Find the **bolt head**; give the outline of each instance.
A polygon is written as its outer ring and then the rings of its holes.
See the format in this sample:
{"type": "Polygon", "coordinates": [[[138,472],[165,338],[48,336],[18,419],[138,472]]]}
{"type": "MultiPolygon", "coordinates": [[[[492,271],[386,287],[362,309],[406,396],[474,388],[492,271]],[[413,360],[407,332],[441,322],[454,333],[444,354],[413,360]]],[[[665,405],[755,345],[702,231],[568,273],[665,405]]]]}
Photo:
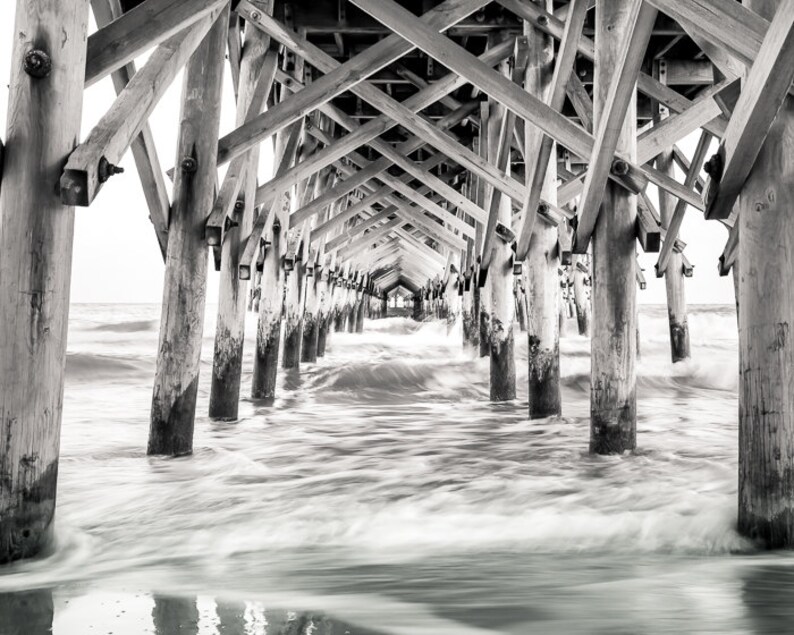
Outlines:
{"type": "Polygon", "coordinates": [[[197,162],[194,158],[190,157],[186,157],[182,159],[180,165],[182,170],[186,173],[195,173],[197,169],[197,162]]]}
{"type": "Polygon", "coordinates": [[[251,19],[255,21],[258,21],[260,17],[260,13],[257,11],[252,11],[250,15],[251,19]]]}
{"type": "Polygon", "coordinates": [[[629,167],[627,162],[621,159],[617,159],[613,161],[611,169],[613,173],[618,176],[625,176],[629,171],[629,167]]]}
{"type": "Polygon", "coordinates": [[[40,79],[48,76],[52,69],[52,61],[49,55],[44,51],[37,49],[32,49],[25,54],[23,60],[23,67],[26,73],[32,77],[40,79]]]}

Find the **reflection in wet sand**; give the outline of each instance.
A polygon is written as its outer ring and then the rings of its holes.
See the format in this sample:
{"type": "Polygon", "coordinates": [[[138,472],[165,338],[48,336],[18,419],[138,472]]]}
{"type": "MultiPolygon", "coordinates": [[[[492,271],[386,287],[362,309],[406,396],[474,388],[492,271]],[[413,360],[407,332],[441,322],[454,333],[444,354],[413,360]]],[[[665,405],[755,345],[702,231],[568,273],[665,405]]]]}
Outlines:
{"type": "Polygon", "coordinates": [[[50,589],[43,589],[12,593],[0,593],[0,635],[43,635],[52,633],[52,628],[54,611],[52,593],[50,589]]]}
{"type": "Polygon", "coordinates": [[[218,602],[216,605],[216,614],[218,619],[217,630],[218,635],[246,635],[245,631],[246,619],[246,606],[244,602],[230,602],[218,602]]]}
{"type": "Polygon", "coordinates": [[[742,581],[742,598],[753,633],[760,635],[789,633],[794,632],[794,569],[787,566],[765,565],[749,567],[742,581]]]}
{"type": "Polygon", "coordinates": [[[195,598],[184,598],[160,595],[155,595],[152,616],[155,635],[174,635],[178,633],[186,635],[197,635],[199,631],[198,625],[199,615],[195,598]]]}

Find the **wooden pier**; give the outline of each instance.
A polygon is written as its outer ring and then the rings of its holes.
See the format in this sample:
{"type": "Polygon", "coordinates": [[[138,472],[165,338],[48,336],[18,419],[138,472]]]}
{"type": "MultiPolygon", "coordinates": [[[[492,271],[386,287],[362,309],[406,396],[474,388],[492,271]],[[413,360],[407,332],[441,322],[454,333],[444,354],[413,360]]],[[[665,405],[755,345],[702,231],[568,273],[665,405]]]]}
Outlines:
{"type": "Polygon", "coordinates": [[[37,555],[50,537],[55,506],[65,367],[74,216],[119,179],[139,178],[164,264],[164,296],[150,419],[149,455],[191,454],[210,262],[221,272],[209,410],[212,419],[235,420],[241,393],[273,403],[279,371],[317,363],[338,332],[364,332],[366,320],[389,316],[389,298],[404,297],[411,316],[462,322],[462,347],[490,360],[490,399],[505,402],[516,398],[515,338],[528,338],[529,418],[558,416],[566,410],[560,395],[560,320],[575,315],[579,333],[592,337],[590,452],[607,455],[635,450],[637,443],[637,290],[645,284],[636,252],[658,253],[655,274],[665,278],[672,363],[691,358],[685,287],[692,270],[679,231],[686,213],[723,224],[728,230],[718,272],[736,277],[739,341],[739,531],[772,547],[794,547],[794,296],[790,288],[794,270],[794,3],[784,0],[46,0],[17,0],[7,133],[0,143],[0,563],[37,555]],[[147,120],[180,72],[184,80],[176,157],[160,158],[147,120]],[[92,130],[80,130],[84,86],[112,80],[117,96],[92,130]],[[245,320],[257,320],[252,385],[242,385],[245,320]],[[219,135],[224,76],[234,86],[236,129],[219,135]],[[116,167],[131,149],[139,177],[116,167]],[[273,154],[272,175],[257,169],[263,152],[273,154]],[[692,152],[681,148],[691,135],[701,135],[692,152]],[[99,29],[88,35],[91,11],[99,29]]]}

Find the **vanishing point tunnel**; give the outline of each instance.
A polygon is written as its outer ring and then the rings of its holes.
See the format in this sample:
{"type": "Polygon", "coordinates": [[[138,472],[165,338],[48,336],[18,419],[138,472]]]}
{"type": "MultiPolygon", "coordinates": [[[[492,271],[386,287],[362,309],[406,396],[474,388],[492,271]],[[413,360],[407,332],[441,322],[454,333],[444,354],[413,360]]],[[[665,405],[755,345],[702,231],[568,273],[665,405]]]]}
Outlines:
{"type": "Polygon", "coordinates": [[[638,287],[644,285],[637,250],[658,254],[655,275],[665,278],[672,362],[690,358],[684,279],[693,273],[678,233],[686,213],[724,224],[728,238],[717,267],[735,280],[739,338],[739,531],[772,547],[794,547],[794,296],[790,282],[794,277],[794,3],[786,0],[308,0],[17,0],[7,129],[0,154],[0,563],[37,555],[51,534],[56,495],[75,213],[85,215],[101,188],[112,197],[115,181],[136,178],[116,167],[131,150],[165,268],[158,355],[151,404],[148,454],[176,456],[191,453],[209,266],[221,273],[208,415],[219,420],[235,420],[241,395],[273,401],[279,369],[315,363],[335,331],[361,332],[366,320],[387,316],[390,296],[411,296],[413,318],[434,317],[462,323],[462,345],[490,358],[490,399],[497,401],[516,398],[515,338],[527,337],[529,419],[561,415],[559,315],[568,311],[591,340],[589,452],[612,455],[635,450],[637,429],[638,287]],[[181,73],[183,84],[176,157],[158,157],[148,120],[166,90],[181,73]],[[91,130],[80,130],[84,87],[111,81],[118,96],[91,130]],[[223,76],[232,78],[236,100],[236,129],[219,135],[223,76]],[[251,385],[241,385],[245,320],[258,320],[251,385]],[[260,150],[272,154],[272,173],[259,173],[260,150]],[[689,153],[680,142],[693,134],[701,136],[689,153]]]}

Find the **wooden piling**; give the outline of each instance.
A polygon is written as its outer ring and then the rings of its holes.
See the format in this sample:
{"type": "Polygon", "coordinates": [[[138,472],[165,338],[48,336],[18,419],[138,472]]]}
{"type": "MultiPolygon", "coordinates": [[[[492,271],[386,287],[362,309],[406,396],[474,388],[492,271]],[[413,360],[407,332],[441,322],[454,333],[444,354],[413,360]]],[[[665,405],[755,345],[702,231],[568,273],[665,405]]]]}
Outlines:
{"type": "Polygon", "coordinates": [[[318,308],[317,357],[324,357],[326,352],[328,333],[331,323],[331,313],[332,287],[330,280],[330,268],[327,266],[322,266],[319,271],[314,274],[318,276],[317,284],[318,308]]]}
{"type": "Polygon", "coordinates": [[[171,212],[158,354],[154,384],[148,448],[148,454],[182,455],[191,453],[204,321],[208,255],[204,238],[204,228],[207,215],[212,206],[215,188],[221,91],[229,17],[228,6],[220,15],[186,65],[174,187],[174,200],[171,212]]]}
{"type": "MultiPolygon", "coordinates": [[[[287,250],[285,245],[284,228],[288,226],[291,201],[291,193],[286,189],[279,192],[265,220],[262,237],[267,236],[270,232],[270,245],[265,238],[266,245],[261,282],[260,305],[252,381],[252,397],[271,402],[275,397],[281,334],[281,326],[284,304],[284,256],[287,250]]],[[[276,135],[275,156],[279,159],[275,177],[289,169],[294,163],[298,142],[302,133],[303,123],[299,121],[294,123],[291,127],[276,135]]],[[[260,214],[267,213],[264,208],[260,214]]]]}
{"type": "Polygon", "coordinates": [[[285,283],[286,289],[284,301],[284,347],[282,359],[282,366],[286,369],[296,369],[300,367],[300,354],[302,331],[302,316],[301,298],[303,282],[303,263],[298,258],[294,247],[289,246],[287,258],[295,258],[290,269],[285,264],[286,276],[285,283]]]}
{"type": "MultiPolygon", "coordinates": [[[[560,324],[559,317],[560,294],[558,228],[541,219],[535,225],[524,267],[525,277],[523,286],[527,293],[528,377],[528,406],[530,419],[557,415],[561,414],[559,347],[560,324]]],[[[549,35],[525,23],[524,29],[527,41],[527,66],[524,78],[525,90],[547,103],[551,89],[554,65],[554,41],[549,35]]],[[[555,206],[557,202],[557,150],[553,144],[541,191],[541,198],[555,206]]],[[[530,149],[541,148],[543,134],[537,127],[526,125],[525,130],[525,148],[530,149]]],[[[537,0],[534,4],[553,11],[553,3],[547,0],[537,0]]]]}
{"type": "Polygon", "coordinates": [[[281,224],[278,219],[274,219],[270,230],[269,241],[265,255],[261,280],[260,310],[258,316],[256,344],[253,367],[251,396],[256,399],[271,400],[275,399],[279,356],[283,299],[283,283],[281,261],[281,224]]]}
{"type": "MultiPolygon", "coordinates": [[[[742,534],[760,540],[769,548],[794,548],[794,362],[794,341],[791,336],[794,323],[794,297],[791,281],[794,276],[794,217],[794,157],[790,149],[794,146],[794,99],[789,94],[778,113],[737,200],[740,241],[738,259],[740,384],[739,389],[739,493],[738,528],[742,534]]],[[[752,0],[745,5],[771,21],[776,7],[781,11],[788,2],[763,2],[752,0]]]]}
{"type": "MultiPolygon", "coordinates": [[[[247,282],[239,278],[239,266],[247,238],[252,231],[259,160],[259,145],[249,152],[242,178],[240,210],[236,212],[234,220],[239,225],[229,227],[223,235],[218,306],[209,407],[209,417],[220,420],[235,420],[238,415],[245,332],[246,298],[247,282]]],[[[240,65],[236,117],[237,125],[241,125],[249,118],[249,109],[260,78],[269,44],[269,38],[257,29],[251,29],[247,34],[240,65]]],[[[257,295],[252,303],[257,309],[259,304],[257,295]]],[[[254,279],[260,276],[259,272],[255,272],[254,279]]]]}
{"type": "Polygon", "coordinates": [[[318,280],[312,259],[309,264],[312,268],[310,276],[308,269],[305,281],[305,303],[303,317],[303,322],[301,352],[301,362],[308,363],[313,363],[317,362],[318,350],[319,328],[318,303],[319,299],[317,290],[318,280]]]}
{"type": "MultiPolygon", "coordinates": [[[[498,205],[496,223],[487,226],[483,250],[488,249],[488,231],[495,232],[491,244],[492,253],[487,274],[488,299],[481,304],[488,311],[487,336],[487,347],[490,358],[490,401],[503,401],[516,399],[516,380],[513,327],[515,319],[515,305],[513,291],[513,262],[514,254],[511,243],[512,200],[494,189],[491,196],[499,198],[490,205],[498,205]]],[[[508,140],[513,138],[512,117],[508,115],[506,109],[494,100],[490,100],[490,115],[488,119],[488,158],[491,163],[498,166],[502,160],[506,161],[506,175],[510,174],[510,161],[502,156],[504,152],[510,153],[508,140]]],[[[483,259],[487,261],[487,255],[483,252],[483,259]]]]}
{"type": "MultiPolygon", "coordinates": [[[[687,310],[685,294],[684,271],[681,252],[673,248],[668,259],[664,274],[666,291],[671,357],[673,364],[690,358],[690,338],[688,329],[687,310]]],[[[674,215],[677,200],[662,189],[659,189],[659,210],[662,229],[668,230],[674,215]]],[[[656,168],[661,172],[675,178],[672,147],[661,152],[656,158],[656,168]]],[[[668,110],[665,106],[657,105],[656,121],[660,123],[669,115],[668,110]]],[[[666,83],[665,65],[656,64],[656,74],[661,83],[666,83]]]]}
{"type": "MultiPolygon", "coordinates": [[[[621,453],[636,447],[636,347],[637,310],[636,303],[636,196],[608,181],[592,239],[591,408],[590,452],[597,454],[621,453]]],[[[629,36],[632,0],[612,0],[599,3],[596,10],[594,119],[596,129],[606,103],[610,85],[621,78],[614,76],[614,68],[629,36]]],[[[633,158],[636,154],[636,96],[632,96],[618,142],[617,150],[633,158]]]]}
{"type": "Polygon", "coordinates": [[[37,554],[49,539],[55,506],[64,379],[74,223],[74,208],[62,205],[57,188],[64,162],[79,138],[85,69],[88,0],[17,0],[13,43],[6,146],[0,193],[0,409],[0,564],[37,554]]]}
{"type": "Polygon", "coordinates": [[[479,354],[481,358],[489,355],[489,346],[491,327],[491,315],[490,311],[491,297],[490,283],[488,281],[488,273],[481,270],[478,273],[478,281],[482,286],[478,285],[475,300],[476,305],[479,306],[479,354]]]}
{"type": "Polygon", "coordinates": [[[590,336],[590,300],[587,289],[589,280],[589,256],[586,254],[573,254],[573,263],[572,267],[574,300],[578,331],[579,335],[590,336]]]}
{"type": "Polygon", "coordinates": [[[355,333],[363,333],[366,308],[368,303],[368,296],[365,291],[359,290],[357,293],[357,305],[355,315],[355,333]]]}

